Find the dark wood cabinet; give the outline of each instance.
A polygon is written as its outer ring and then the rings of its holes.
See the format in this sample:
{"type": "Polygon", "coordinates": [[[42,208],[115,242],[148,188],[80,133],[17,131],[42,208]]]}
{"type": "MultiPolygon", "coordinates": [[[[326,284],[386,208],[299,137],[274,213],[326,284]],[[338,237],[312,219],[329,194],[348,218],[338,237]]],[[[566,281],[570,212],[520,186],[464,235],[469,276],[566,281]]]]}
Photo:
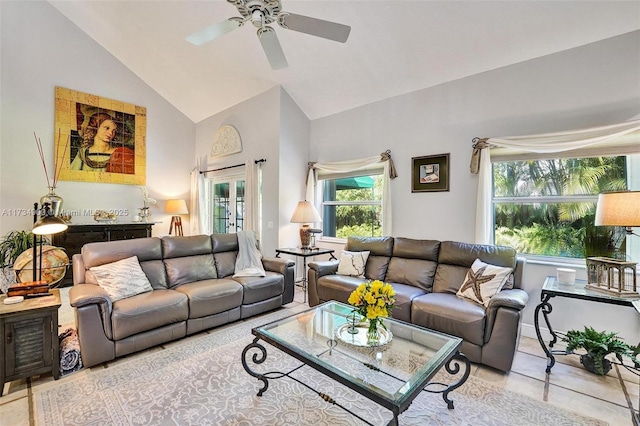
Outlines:
{"type": "MultiPolygon", "coordinates": [[[[52,235],[51,238],[53,246],[64,248],[68,255],[70,262],[73,255],[80,253],[83,245],[92,242],[99,242],[151,237],[153,223],[143,222],[145,223],[116,223],[74,224],[70,224],[68,229],[61,233],[52,235]]],[[[72,266],[70,266],[59,286],[67,286],[73,284],[72,266]]]]}
{"type": "Polygon", "coordinates": [[[53,289],[50,296],[27,299],[17,304],[5,305],[2,302],[7,295],[0,296],[0,331],[2,338],[0,345],[0,357],[2,361],[0,365],[0,397],[4,388],[4,383],[15,380],[40,374],[51,372],[55,380],[59,378],[58,312],[61,302],[59,290],[53,289]]]}

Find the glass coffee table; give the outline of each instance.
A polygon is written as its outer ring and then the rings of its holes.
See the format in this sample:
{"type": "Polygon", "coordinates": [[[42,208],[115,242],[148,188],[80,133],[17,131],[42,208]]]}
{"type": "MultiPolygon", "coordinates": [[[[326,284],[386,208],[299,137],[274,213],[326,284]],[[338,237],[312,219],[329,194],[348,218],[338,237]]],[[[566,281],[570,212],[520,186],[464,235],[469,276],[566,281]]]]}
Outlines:
{"type": "Polygon", "coordinates": [[[353,306],[331,301],[317,306],[309,310],[253,329],[252,334],[257,337],[243,350],[241,361],[246,372],[261,381],[262,385],[257,394],[261,397],[268,388],[270,380],[288,377],[316,392],[321,398],[342,408],[366,423],[372,424],[335,401],[331,396],[311,387],[290,374],[305,365],[309,366],[391,411],[394,415],[389,425],[397,425],[399,415],[406,410],[420,392],[441,393],[449,409],[454,409],[453,401],[449,397],[449,393],[463,384],[470,374],[470,362],[460,351],[462,339],[393,319],[384,319],[386,343],[379,346],[366,346],[357,337],[352,339],[346,329],[353,325],[353,306]],[[248,364],[263,364],[267,358],[267,350],[260,339],[304,363],[286,372],[256,372],[248,364]],[[457,376],[452,384],[430,381],[443,366],[449,374],[457,376]]]}

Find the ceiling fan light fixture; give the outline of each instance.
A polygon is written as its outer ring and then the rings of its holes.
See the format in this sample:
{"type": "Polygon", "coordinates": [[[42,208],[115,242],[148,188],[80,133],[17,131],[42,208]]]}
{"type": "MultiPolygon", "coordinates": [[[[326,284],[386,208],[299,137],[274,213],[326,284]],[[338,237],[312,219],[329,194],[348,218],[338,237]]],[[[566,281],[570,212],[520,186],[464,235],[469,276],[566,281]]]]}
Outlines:
{"type": "Polygon", "coordinates": [[[250,19],[253,25],[257,28],[263,28],[265,23],[264,16],[263,12],[260,10],[254,10],[251,15],[250,19]]]}

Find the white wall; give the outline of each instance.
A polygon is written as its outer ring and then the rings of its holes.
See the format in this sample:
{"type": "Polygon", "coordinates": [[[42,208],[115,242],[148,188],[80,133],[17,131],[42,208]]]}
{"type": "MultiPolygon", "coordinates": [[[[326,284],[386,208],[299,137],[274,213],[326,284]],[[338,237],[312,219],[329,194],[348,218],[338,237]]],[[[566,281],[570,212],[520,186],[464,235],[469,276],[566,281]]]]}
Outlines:
{"type": "MultiPolygon", "coordinates": [[[[263,174],[263,192],[261,245],[265,255],[274,256],[278,243],[279,215],[279,170],[280,164],[279,155],[280,123],[280,88],[276,87],[196,124],[195,155],[198,162],[205,165],[207,169],[215,169],[238,164],[247,163],[263,158],[267,160],[262,166],[263,174]],[[239,132],[242,143],[242,152],[226,156],[211,158],[210,153],[214,134],[219,127],[227,124],[235,127],[239,132]],[[269,230],[268,223],[273,221],[273,227],[269,230]]],[[[209,177],[215,177],[226,172],[215,172],[205,175],[209,177]]]]}
{"type": "MultiPolygon", "coordinates": [[[[46,2],[25,2],[1,1],[0,6],[0,113],[0,211],[23,208],[28,209],[47,192],[47,183],[33,137],[34,130],[42,141],[49,174],[53,173],[54,139],[54,87],[58,86],[147,107],[147,185],[151,197],[158,199],[158,206],[152,208],[152,219],[165,222],[154,226],[154,235],[168,234],[170,217],[163,214],[164,200],[171,198],[187,198],[190,190],[189,173],[193,165],[194,154],[195,124],[161,97],[121,63],[46,2]]],[[[141,191],[134,185],[124,185],[59,181],[57,193],[64,198],[63,209],[127,209],[135,214],[142,205],[141,191]]],[[[13,229],[30,229],[32,222],[32,216],[0,215],[0,236],[13,229]]]]}
{"type": "MultiPolygon", "coordinates": [[[[399,176],[392,183],[394,236],[473,242],[477,177],[469,172],[472,138],[529,134],[579,128],[625,121],[640,113],[640,30],[628,34],[563,52],[532,60],[378,102],[311,122],[310,161],[330,161],[357,158],[376,154],[390,148],[399,176]],[[450,153],[450,191],[435,193],[410,193],[411,157],[450,153]]],[[[625,338],[640,340],[640,315],[632,309],[577,301],[554,300],[558,305],[552,315],[554,326],[562,330],[587,324],[619,331],[625,338]]],[[[545,276],[555,274],[555,267],[528,264],[524,285],[531,297],[524,314],[524,324],[533,325],[533,311],[540,298],[540,288],[545,276]]],[[[525,325],[524,330],[528,334],[532,330],[525,325]]]]}

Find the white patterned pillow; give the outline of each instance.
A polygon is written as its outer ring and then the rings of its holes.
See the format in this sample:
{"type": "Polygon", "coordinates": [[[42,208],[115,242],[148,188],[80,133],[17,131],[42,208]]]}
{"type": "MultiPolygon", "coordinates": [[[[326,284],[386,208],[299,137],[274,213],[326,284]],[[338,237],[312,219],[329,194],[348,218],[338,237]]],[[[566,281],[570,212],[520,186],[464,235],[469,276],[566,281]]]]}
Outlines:
{"type": "Polygon", "coordinates": [[[512,268],[496,266],[482,262],[480,259],[476,259],[469,270],[461,287],[457,293],[458,296],[465,297],[483,305],[487,306],[491,297],[498,293],[503,287],[513,272],[512,268]]]}
{"type": "Polygon", "coordinates": [[[365,268],[370,251],[351,252],[344,250],[342,250],[341,256],[338,267],[337,274],[350,276],[364,278],[365,268]]]}
{"type": "Polygon", "coordinates": [[[147,277],[142,270],[137,257],[135,256],[124,259],[111,263],[90,268],[98,283],[108,294],[112,302],[150,291],[154,290],[153,289],[147,277]]]}

